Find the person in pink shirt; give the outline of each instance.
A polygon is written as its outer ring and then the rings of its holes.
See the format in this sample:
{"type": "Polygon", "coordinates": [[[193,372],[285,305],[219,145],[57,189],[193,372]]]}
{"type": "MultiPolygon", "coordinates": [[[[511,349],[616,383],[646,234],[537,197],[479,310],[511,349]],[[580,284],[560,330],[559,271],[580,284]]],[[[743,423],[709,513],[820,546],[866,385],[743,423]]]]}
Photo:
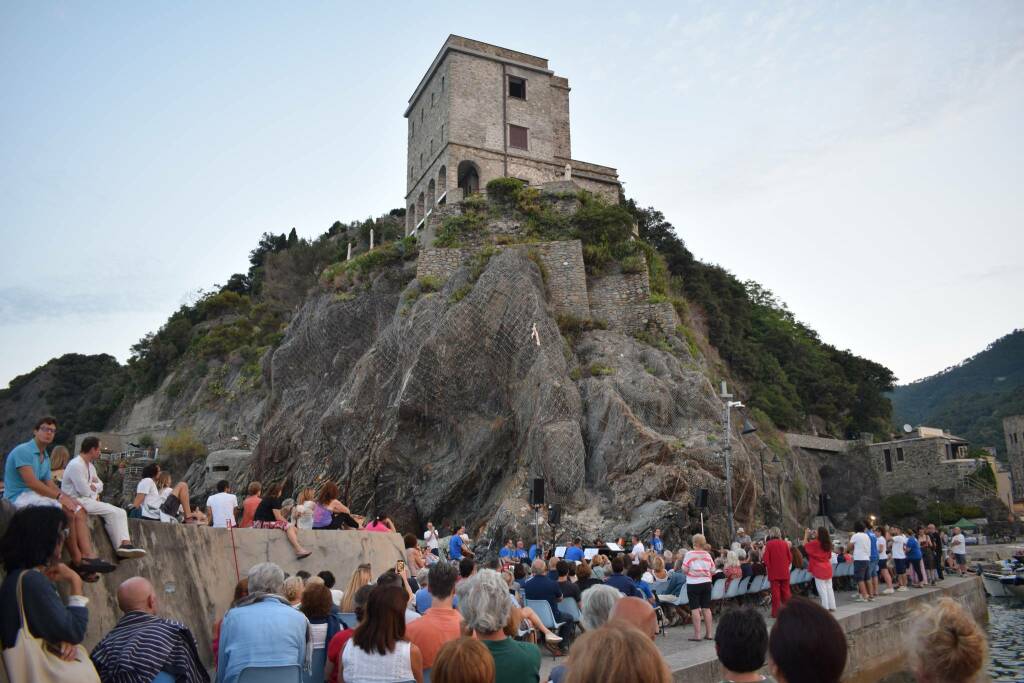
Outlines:
{"type": "Polygon", "coordinates": [[[686,576],[686,587],[694,628],[694,636],[689,640],[696,641],[702,640],[700,625],[703,617],[706,628],[706,639],[712,639],[712,622],[711,599],[712,576],[715,566],[714,560],[708,551],[710,547],[703,534],[695,534],[692,539],[693,549],[686,553],[682,562],[682,568],[686,576]]]}
{"type": "Polygon", "coordinates": [[[383,514],[376,514],[364,527],[364,531],[383,532],[388,532],[397,533],[395,526],[388,516],[383,514]]]}

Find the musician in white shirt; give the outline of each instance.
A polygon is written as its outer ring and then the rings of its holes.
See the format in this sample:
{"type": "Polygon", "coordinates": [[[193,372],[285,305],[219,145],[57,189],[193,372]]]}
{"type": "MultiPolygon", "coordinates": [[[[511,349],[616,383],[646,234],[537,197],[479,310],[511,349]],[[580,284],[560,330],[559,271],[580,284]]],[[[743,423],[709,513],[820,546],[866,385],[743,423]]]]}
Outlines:
{"type": "Polygon", "coordinates": [[[116,553],[119,558],[136,558],[146,555],[146,551],[131,544],[128,530],[127,515],[124,509],[100,501],[99,496],[103,489],[103,482],[99,479],[94,464],[100,457],[100,443],[97,437],[86,437],[82,442],[80,454],[69,462],[64,472],[61,487],[62,491],[83,506],[87,513],[101,518],[116,553]]]}

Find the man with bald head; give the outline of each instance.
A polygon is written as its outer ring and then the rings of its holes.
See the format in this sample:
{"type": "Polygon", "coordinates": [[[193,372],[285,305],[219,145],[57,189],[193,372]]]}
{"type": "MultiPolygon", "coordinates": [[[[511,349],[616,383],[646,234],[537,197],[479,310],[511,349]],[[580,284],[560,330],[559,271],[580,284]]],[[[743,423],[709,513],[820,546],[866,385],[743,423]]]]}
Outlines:
{"type": "Polygon", "coordinates": [[[194,636],[184,624],[157,616],[158,600],[152,584],[144,577],[133,577],[124,581],[117,589],[117,603],[123,615],[116,625],[100,642],[93,651],[91,657],[102,681],[115,681],[127,683],[149,683],[161,672],[168,672],[177,680],[189,683],[209,683],[209,677],[199,658],[194,636]]]}
{"type": "Polygon", "coordinates": [[[635,597],[624,597],[615,603],[610,615],[609,623],[614,625],[623,623],[628,624],[640,630],[652,640],[656,638],[658,631],[657,618],[654,608],[643,599],[635,597]]]}

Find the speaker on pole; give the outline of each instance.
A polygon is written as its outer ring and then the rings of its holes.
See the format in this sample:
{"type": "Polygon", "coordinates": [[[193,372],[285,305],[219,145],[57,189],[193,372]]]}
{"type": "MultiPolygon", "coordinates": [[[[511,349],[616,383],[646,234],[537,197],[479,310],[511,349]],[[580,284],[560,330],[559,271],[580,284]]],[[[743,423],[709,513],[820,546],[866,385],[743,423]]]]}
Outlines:
{"type": "Polygon", "coordinates": [[[530,505],[543,505],[545,501],[544,496],[544,480],[541,478],[534,478],[532,484],[530,500],[530,505]]]}
{"type": "Polygon", "coordinates": [[[552,525],[556,525],[560,523],[561,515],[561,505],[556,503],[549,506],[548,523],[552,525]]]}
{"type": "Polygon", "coordinates": [[[709,490],[702,488],[698,490],[695,499],[695,507],[702,509],[706,509],[708,505],[709,490]]]}

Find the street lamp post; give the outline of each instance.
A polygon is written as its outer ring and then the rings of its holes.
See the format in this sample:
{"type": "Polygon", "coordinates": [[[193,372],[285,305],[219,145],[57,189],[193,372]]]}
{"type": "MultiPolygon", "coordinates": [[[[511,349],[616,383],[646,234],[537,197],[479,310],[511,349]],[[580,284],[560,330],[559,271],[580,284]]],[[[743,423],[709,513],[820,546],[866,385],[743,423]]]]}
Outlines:
{"type": "MultiPolygon", "coordinates": [[[[725,448],[724,452],[726,481],[726,501],[729,531],[729,537],[730,543],[735,536],[735,530],[732,494],[731,451],[731,409],[745,407],[741,401],[732,401],[733,396],[727,392],[727,385],[724,380],[721,385],[721,392],[720,397],[723,401],[724,407],[725,437],[725,448]]],[[[743,434],[748,434],[757,431],[755,427],[745,420],[744,423],[743,434]]]]}

